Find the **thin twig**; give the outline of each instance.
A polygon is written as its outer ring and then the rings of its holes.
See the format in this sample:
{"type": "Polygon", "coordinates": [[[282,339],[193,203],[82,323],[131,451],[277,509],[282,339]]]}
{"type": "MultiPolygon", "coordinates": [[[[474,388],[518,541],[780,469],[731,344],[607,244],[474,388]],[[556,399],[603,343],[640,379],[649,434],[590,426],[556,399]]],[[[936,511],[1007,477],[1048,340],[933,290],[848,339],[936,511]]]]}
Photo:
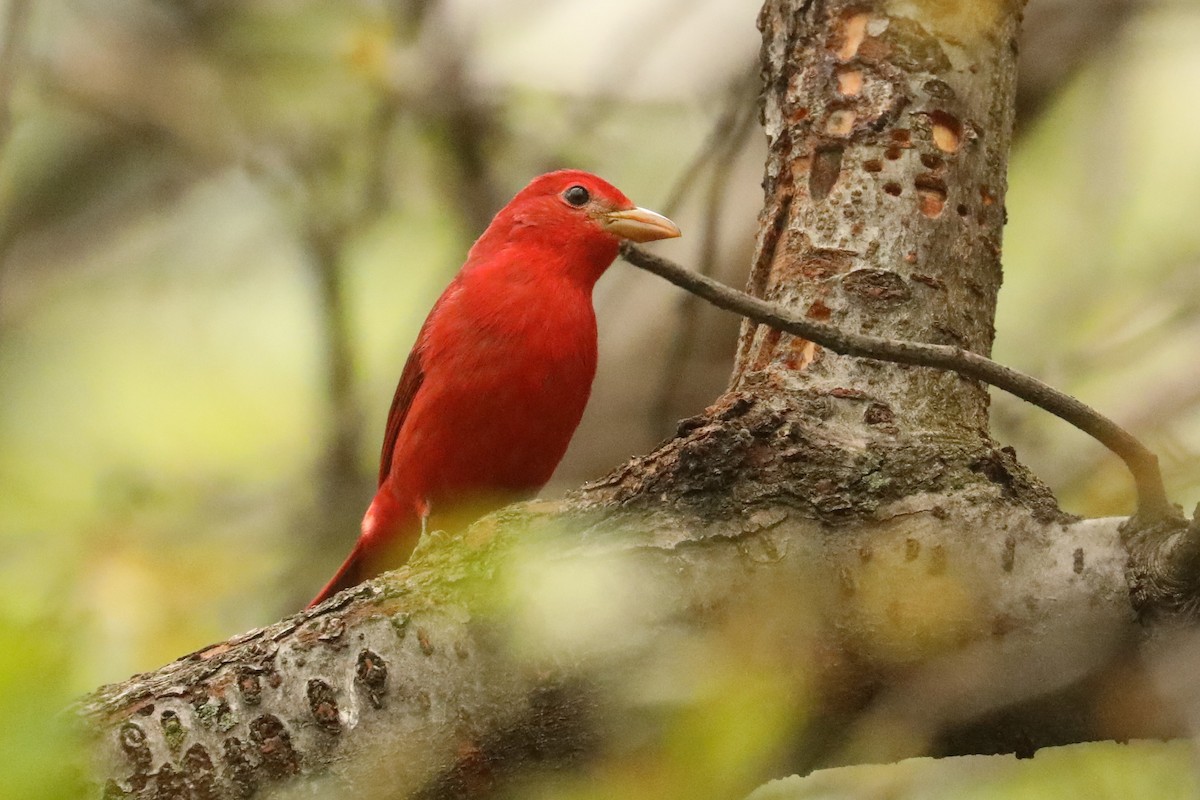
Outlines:
{"type": "Polygon", "coordinates": [[[756,322],[805,339],[840,354],[891,362],[949,370],[1000,388],[1057,416],[1093,437],[1122,459],[1133,476],[1138,498],[1138,516],[1144,520],[1180,518],[1180,512],[1167,500],[1157,456],[1126,430],[1080,401],[1033,378],[975,353],[951,346],[887,339],[848,332],[803,318],[780,306],[738,291],[631,244],[622,244],[621,255],[629,263],[653,273],[723,309],[738,313],[756,322]]]}

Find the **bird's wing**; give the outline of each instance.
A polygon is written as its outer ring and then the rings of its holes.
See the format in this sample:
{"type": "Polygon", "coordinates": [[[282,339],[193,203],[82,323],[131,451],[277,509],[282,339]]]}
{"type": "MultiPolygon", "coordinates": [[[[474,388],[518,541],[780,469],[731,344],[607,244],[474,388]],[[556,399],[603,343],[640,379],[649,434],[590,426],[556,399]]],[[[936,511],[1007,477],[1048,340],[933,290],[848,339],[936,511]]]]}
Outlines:
{"type": "Polygon", "coordinates": [[[395,444],[413,401],[424,379],[424,372],[422,364],[423,335],[419,335],[417,343],[409,355],[401,376],[389,411],[382,449],[378,484],[382,485],[390,472],[395,444]]]}

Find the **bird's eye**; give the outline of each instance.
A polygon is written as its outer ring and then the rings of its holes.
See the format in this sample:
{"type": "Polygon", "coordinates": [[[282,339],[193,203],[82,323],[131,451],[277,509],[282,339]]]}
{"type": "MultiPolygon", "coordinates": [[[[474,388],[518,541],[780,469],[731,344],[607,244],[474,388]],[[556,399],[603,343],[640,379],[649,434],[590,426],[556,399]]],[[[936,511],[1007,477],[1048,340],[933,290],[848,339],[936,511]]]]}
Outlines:
{"type": "Polygon", "coordinates": [[[573,185],[563,193],[563,198],[571,205],[577,207],[583,207],[590,199],[590,195],[586,188],[580,185],[573,185]]]}

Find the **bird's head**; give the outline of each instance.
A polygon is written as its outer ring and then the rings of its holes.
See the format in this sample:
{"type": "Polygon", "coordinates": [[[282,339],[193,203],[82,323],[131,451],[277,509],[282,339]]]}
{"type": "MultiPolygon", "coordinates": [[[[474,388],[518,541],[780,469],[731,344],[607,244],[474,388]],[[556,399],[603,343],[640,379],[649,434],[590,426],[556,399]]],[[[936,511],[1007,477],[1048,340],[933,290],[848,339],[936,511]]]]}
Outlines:
{"type": "Polygon", "coordinates": [[[665,216],[634,205],[621,191],[597,176],[580,170],[562,170],[538,176],[514,197],[497,215],[475,248],[534,247],[543,254],[555,253],[554,261],[592,281],[596,280],[616,257],[620,240],[644,242],[681,236],[679,228],[665,216]]]}

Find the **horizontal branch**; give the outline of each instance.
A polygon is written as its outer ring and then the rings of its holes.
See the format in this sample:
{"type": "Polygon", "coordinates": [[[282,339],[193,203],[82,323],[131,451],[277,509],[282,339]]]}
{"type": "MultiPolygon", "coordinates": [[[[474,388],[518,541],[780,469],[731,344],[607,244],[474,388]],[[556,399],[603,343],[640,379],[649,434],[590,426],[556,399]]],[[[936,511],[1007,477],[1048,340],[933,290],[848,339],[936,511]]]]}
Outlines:
{"type": "Polygon", "coordinates": [[[659,276],[723,309],[741,314],[753,321],[802,338],[840,354],[952,371],[1001,389],[1053,414],[1093,437],[1122,459],[1132,475],[1137,491],[1137,514],[1145,521],[1157,519],[1180,519],[1180,512],[1167,499],[1157,456],[1125,429],[1082,402],[1034,378],[973,352],[952,346],[889,339],[849,332],[802,317],[781,306],[744,293],[629,243],[622,243],[621,256],[630,263],[659,276]]]}

